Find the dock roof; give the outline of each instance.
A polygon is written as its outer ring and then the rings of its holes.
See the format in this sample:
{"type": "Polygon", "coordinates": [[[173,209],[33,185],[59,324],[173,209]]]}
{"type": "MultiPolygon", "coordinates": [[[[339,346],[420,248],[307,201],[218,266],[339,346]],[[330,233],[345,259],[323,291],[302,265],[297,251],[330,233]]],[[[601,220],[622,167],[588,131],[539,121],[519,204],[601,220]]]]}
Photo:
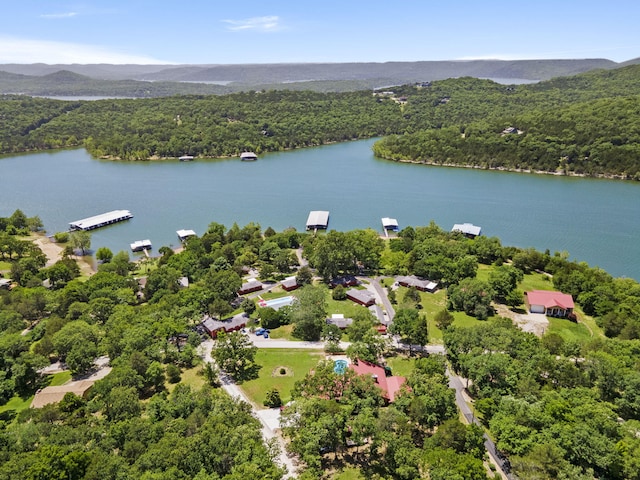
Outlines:
{"type": "Polygon", "coordinates": [[[398,229],[399,225],[397,219],[394,218],[384,217],[382,219],[382,224],[385,229],[398,229]]]}
{"type": "Polygon", "coordinates": [[[329,211],[310,211],[309,215],[306,223],[307,229],[312,228],[327,228],[328,224],[329,216],[329,211]]]}
{"type": "Polygon", "coordinates": [[[458,231],[466,235],[479,236],[481,233],[481,227],[474,225],[470,223],[465,223],[461,224],[454,224],[452,231],[458,231]]]}
{"type": "Polygon", "coordinates": [[[120,221],[132,218],[133,216],[129,210],[115,210],[72,222],[70,222],[70,228],[77,230],[90,230],[120,221]]]}
{"type": "Polygon", "coordinates": [[[196,232],[192,230],[188,230],[183,229],[175,231],[177,234],[181,241],[191,236],[196,236],[196,232]]]}

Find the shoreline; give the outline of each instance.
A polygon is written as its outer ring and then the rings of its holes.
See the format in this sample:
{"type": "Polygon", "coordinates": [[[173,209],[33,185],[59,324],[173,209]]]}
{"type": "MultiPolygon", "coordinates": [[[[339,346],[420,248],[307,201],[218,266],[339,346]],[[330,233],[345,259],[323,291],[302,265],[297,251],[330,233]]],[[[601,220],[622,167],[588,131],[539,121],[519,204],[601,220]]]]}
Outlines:
{"type": "Polygon", "coordinates": [[[545,175],[570,177],[614,180],[635,182],[636,180],[627,176],[612,174],[583,174],[572,172],[552,172],[541,170],[521,169],[502,167],[490,167],[478,165],[470,165],[450,163],[440,163],[432,161],[403,159],[392,159],[384,157],[376,157],[388,161],[399,163],[417,164],[430,166],[456,168],[463,168],[481,170],[515,173],[522,173],[538,175],[545,175]]]}
{"type": "MultiPolygon", "coordinates": [[[[54,242],[43,232],[39,232],[31,235],[31,241],[40,248],[47,258],[47,261],[45,267],[49,267],[53,265],[62,258],[62,254],[64,247],[54,242]]],[[[96,273],[96,271],[92,264],[85,260],[85,257],[82,257],[74,255],[73,257],[80,268],[81,275],[85,275],[90,276],[96,273]]]]}

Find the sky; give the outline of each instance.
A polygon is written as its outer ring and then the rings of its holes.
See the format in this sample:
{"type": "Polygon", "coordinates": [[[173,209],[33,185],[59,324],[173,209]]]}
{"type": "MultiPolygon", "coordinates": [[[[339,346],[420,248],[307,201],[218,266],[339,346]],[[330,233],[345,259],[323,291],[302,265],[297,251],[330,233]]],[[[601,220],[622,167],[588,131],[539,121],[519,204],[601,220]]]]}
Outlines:
{"type": "Polygon", "coordinates": [[[378,0],[224,0],[77,0],[0,0],[0,63],[223,64],[326,62],[371,62],[494,59],[606,58],[618,62],[640,57],[640,0],[523,0],[514,2],[489,0],[408,0],[391,2],[378,0]]]}

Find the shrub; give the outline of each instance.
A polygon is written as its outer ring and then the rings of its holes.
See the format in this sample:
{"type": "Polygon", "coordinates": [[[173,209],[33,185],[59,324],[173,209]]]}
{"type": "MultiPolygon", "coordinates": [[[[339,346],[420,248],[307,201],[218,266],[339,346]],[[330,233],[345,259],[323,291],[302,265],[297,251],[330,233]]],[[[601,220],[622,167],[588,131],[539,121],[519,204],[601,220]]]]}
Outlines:
{"type": "Polygon", "coordinates": [[[263,403],[266,407],[273,408],[282,406],[282,401],[278,390],[274,388],[267,392],[266,397],[263,403]]]}

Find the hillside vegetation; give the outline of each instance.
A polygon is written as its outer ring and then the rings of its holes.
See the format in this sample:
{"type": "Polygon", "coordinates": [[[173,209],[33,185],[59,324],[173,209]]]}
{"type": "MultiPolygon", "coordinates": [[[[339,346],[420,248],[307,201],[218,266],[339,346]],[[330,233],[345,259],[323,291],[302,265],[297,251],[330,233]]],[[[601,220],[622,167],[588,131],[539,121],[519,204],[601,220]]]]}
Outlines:
{"type": "MultiPolygon", "coordinates": [[[[270,90],[215,96],[180,96],[152,99],[63,102],[6,95],[0,102],[0,153],[84,145],[94,156],[134,160],[179,156],[187,153],[196,156],[214,157],[236,155],[245,150],[261,152],[303,147],[345,140],[391,135],[374,145],[376,155],[386,159],[568,174],[603,175],[640,180],[638,101],[640,90],[640,66],[632,65],[614,70],[602,70],[530,85],[506,86],[490,81],[467,77],[384,89],[388,92],[315,93],[310,91],[270,90]],[[513,133],[503,133],[509,127],[513,133]]],[[[71,83],[76,74],[61,75],[71,83]]]]}

